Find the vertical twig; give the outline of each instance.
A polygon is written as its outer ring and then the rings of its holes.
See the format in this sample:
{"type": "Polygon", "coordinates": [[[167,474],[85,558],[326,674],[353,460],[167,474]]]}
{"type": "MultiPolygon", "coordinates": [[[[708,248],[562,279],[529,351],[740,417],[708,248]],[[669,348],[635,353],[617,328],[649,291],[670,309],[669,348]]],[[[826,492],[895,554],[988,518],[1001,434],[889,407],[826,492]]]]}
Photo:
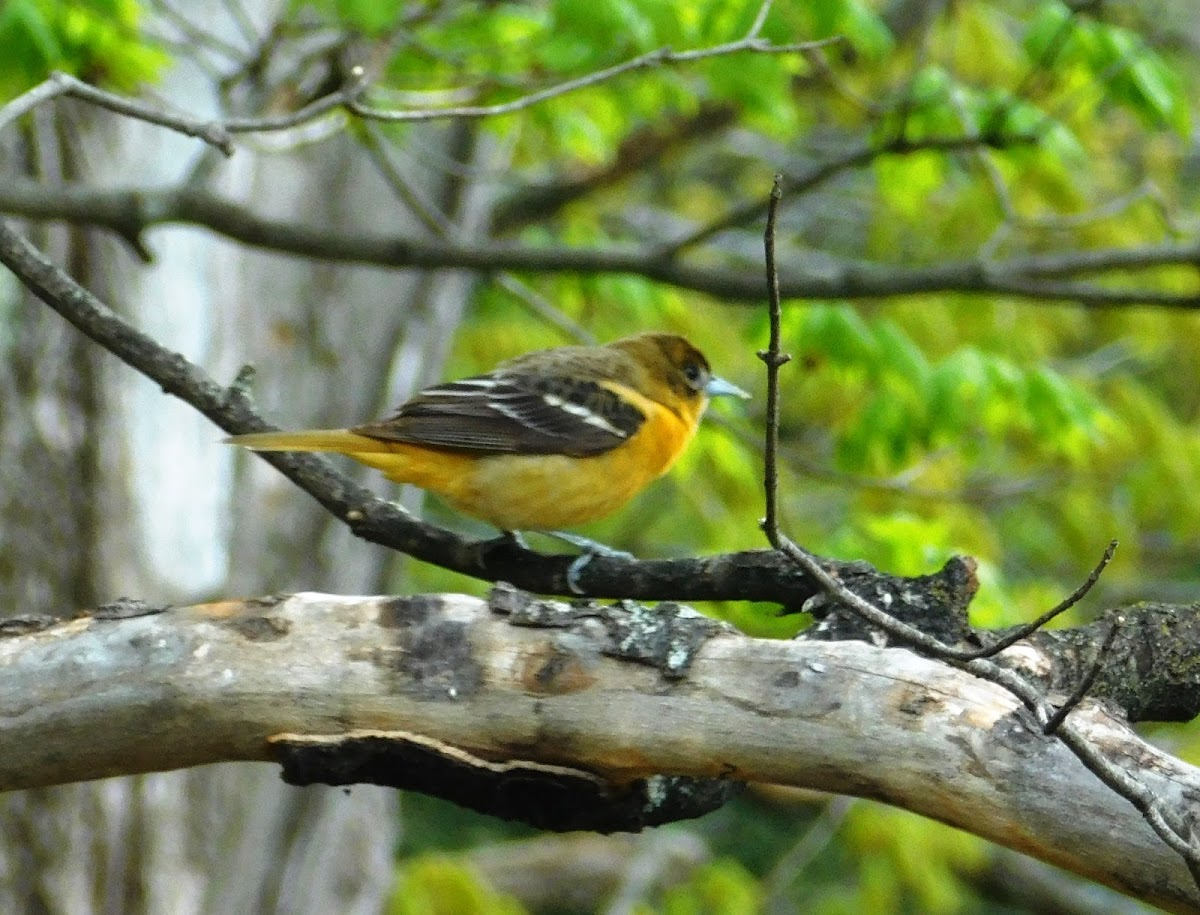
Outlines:
{"type": "Polygon", "coordinates": [[[768,350],[759,350],[757,355],[765,363],[767,374],[766,433],[764,461],[765,513],[760,525],[772,547],[778,549],[780,545],[777,503],[778,475],[777,457],[779,418],[779,368],[790,360],[790,355],[781,353],[781,310],[779,281],[775,255],[775,240],[778,208],[782,195],[783,175],[777,174],[774,179],[768,205],[764,242],[768,289],[768,300],[770,328],[768,350]]]}

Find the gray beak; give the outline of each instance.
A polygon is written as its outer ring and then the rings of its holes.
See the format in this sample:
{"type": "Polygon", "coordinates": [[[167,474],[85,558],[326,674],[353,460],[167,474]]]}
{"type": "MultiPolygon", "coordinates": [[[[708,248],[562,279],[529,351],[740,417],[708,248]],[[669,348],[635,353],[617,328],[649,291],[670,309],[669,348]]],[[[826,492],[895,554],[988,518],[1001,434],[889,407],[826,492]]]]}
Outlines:
{"type": "Polygon", "coordinates": [[[750,399],[751,395],[735,385],[717,376],[712,376],[704,388],[704,392],[708,397],[733,396],[744,399],[750,399]]]}

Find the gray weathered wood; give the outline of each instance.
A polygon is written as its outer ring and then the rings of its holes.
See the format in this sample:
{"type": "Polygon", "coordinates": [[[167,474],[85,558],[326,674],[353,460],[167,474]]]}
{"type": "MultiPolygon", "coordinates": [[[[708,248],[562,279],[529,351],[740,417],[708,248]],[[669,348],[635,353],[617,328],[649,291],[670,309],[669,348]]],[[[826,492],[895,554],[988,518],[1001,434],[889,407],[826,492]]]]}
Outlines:
{"type": "MultiPolygon", "coordinates": [[[[79,618],[36,632],[0,638],[0,787],[7,790],[230,760],[270,760],[272,734],[339,734],[362,729],[418,733],[492,759],[524,759],[581,767],[618,779],[663,772],[779,783],[875,798],[948,822],[1165,907],[1183,910],[1200,906],[1200,896],[1181,860],[1155,836],[1131,805],[1101,785],[1060,743],[1037,733],[1000,688],[905,650],[851,642],[819,643],[759,640],[723,629],[704,642],[681,677],[612,654],[622,651],[600,611],[551,626],[515,625],[480,600],[456,594],[413,598],[343,597],[309,593],[273,601],[221,602],[123,619],[79,618]]],[[[1100,707],[1086,702],[1071,717],[1109,757],[1121,762],[1185,815],[1195,817],[1200,771],[1152,747],[1100,707]]]]}

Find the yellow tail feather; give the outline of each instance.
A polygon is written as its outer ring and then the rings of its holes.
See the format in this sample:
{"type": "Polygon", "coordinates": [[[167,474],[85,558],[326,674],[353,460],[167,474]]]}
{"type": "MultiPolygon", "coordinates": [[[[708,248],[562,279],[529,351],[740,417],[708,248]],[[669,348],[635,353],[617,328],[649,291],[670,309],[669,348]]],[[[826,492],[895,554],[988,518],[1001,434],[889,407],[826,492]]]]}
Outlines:
{"type": "Polygon", "coordinates": [[[369,452],[388,452],[394,449],[388,443],[341,429],[325,430],[308,430],[289,432],[275,432],[255,433],[228,437],[225,442],[258,451],[311,451],[334,452],[346,454],[369,452]]]}

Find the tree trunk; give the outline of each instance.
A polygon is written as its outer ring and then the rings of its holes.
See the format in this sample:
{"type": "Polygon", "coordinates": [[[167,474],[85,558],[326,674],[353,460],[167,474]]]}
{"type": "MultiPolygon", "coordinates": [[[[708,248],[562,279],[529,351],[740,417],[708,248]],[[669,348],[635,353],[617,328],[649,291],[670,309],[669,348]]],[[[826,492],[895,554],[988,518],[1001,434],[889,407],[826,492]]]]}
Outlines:
{"type": "MultiPolygon", "coordinates": [[[[214,593],[259,593],[281,589],[376,590],[394,553],[350,540],[340,526],[271,470],[219,444],[220,433],[187,407],[100,353],[44,306],[22,292],[19,306],[5,309],[0,381],[13,396],[0,413],[0,441],[10,459],[0,465],[0,606],[53,613],[133,593],[156,601],[187,602],[214,593]]],[[[383,788],[295,788],[280,782],[278,766],[244,763],[14,793],[0,797],[0,912],[377,912],[391,889],[399,818],[395,791],[383,788]]],[[[147,240],[157,261],[146,269],[125,248],[96,234],[54,231],[52,254],[157,338],[228,379],[247,361],[258,367],[255,397],[280,424],[347,424],[375,417],[388,402],[438,374],[470,289],[470,279],[317,264],[254,252],[190,228],[158,231],[147,240]]],[[[377,228],[419,234],[420,229],[348,137],[271,156],[241,149],[217,174],[216,186],[238,199],[253,199],[274,216],[299,223],[377,228]]],[[[56,176],[86,149],[92,183],[120,184],[132,173],[149,182],[179,181],[198,154],[196,144],[140,123],[101,118],[70,137],[63,132],[97,116],[79,105],[61,105],[39,114],[36,171],[56,176]]],[[[468,237],[487,230],[490,199],[477,186],[438,173],[409,175],[425,187],[440,187],[456,225],[468,237]]],[[[170,73],[161,91],[180,108],[199,111],[211,106],[209,77],[183,64],[170,73]]],[[[464,134],[426,130],[421,141],[452,157],[464,144],[464,134]]]]}

